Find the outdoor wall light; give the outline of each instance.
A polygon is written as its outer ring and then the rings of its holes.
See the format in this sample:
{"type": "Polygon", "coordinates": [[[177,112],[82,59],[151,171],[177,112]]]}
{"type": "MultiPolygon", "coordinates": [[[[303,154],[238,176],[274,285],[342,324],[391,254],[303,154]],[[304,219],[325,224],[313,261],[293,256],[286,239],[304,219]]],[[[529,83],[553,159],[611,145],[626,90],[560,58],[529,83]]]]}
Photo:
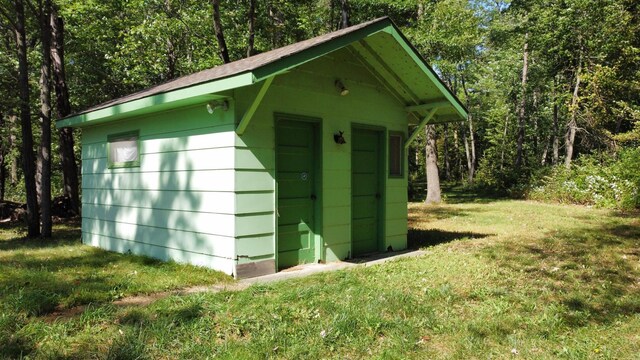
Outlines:
{"type": "Polygon", "coordinates": [[[334,136],[334,141],[338,144],[346,144],[346,141],[343,135],[344,134],[343,131],[340,131],[332,136],[334,136]]]}
{"type": "Polygon", "coordinates": [[[336,88],[339,92],[341,96],[345,96],[349,94],[349,89],[347,88],[346,87],[340,79],[337,79],[335,82],[335,86],[336,88]]]}
{"type": "Polygon", "coordinates": [[[211,101],[206,104],[206,108],[209,114],[213,114],[214,113],[216,109],[222,109],[223,111],[227,111],[229,107],[229,104],[227,100],[223,100],[225,101],[211,101]]]}

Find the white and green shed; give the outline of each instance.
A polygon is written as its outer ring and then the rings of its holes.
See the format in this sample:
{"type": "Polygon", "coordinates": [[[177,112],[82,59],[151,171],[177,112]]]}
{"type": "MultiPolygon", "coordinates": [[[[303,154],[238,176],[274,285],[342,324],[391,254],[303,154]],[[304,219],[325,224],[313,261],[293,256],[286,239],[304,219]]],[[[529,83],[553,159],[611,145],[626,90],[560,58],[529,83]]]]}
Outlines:
{"type": "Polygon", "coordinates": [[[56,126],[82,128],[82,242],[112,251],[133,253],[209,267],[239,277],[267,274],[303,263],[338,261],[380,251],[399,250],[407,247],[407,178],[406,147],[426,123],[464,120],[466,110],[388,18],[382,18],[177,79],[95,107],[58,121],[56,126]]]}

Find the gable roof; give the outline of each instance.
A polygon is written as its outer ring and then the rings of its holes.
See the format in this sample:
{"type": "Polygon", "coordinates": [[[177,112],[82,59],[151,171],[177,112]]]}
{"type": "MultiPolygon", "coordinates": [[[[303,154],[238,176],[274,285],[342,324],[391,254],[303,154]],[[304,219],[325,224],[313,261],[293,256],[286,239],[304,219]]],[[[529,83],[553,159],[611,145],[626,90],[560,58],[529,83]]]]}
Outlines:
{"type": "Polygon", "coordinates": [[[92,107],[57,121],[56,127],[89,125],[117,119],[132,115],[142,114],[167,108],[186,105],[224,97],[215,93],[257,83],[336,50],[352,45],[354,53],[364,62],[370,63],[371,71],[384,78],[392,79],[386,83],[387,89],[407,105],[407,111],[419,113],[433,108],[434,104],[443,108],[448,107],[447,116],[440,116],[441,122],[449,121],[453,118],[461,120],[467,117],[466,110],[461,103],[442,82],[431,68],[388,17],[383,17],[256,55],[178,78],[92,107]],[[388,41],[390,35],[426,76],[428,81],[439,91],[435,99],[426,99],[414,93],[405,82],[384,60],[385,54],[378,54],[366,40],[375,34],[386,34],[384,41],[388,41]],[[405,89],[393,90],[399,86],[405,89]]]}

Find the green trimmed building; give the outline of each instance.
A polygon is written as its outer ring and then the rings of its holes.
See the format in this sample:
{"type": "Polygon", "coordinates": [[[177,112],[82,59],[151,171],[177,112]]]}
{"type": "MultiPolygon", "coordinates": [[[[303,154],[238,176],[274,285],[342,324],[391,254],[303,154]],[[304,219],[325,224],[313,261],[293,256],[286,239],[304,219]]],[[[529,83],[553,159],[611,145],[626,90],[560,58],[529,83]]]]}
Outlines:
{"type": "Polygon", "coordinates": [[[406,249],[407,243],[407,177],[406,148],[425,124],[465,120],[466,110],[388,18],[382,18],[177,79],[95,107],[58,121],[56,126],[82,128],[82,240],[86,244],[113,251],[133,253],[209,267],[239,277],[261,276],[303,263],[332,262],[381,251],[406,249]]]}

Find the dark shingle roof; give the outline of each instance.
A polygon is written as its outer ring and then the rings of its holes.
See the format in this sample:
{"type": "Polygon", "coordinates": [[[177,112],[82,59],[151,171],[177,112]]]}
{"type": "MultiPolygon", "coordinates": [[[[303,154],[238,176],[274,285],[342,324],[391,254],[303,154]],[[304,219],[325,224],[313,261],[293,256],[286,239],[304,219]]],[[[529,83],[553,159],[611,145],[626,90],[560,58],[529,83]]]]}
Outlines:
{"type": "Polygon", "coordinates": [[[187,87],[255,70],[263,66],[277,61],[305,50],[322,44],[377,23],[384,21],[390,21],[387,16],[309,39],[253,56],[192,74],[181,77],[146,89],[135,93],[100,104],[73,115],[78,115],[148,97],[187,87]]]}

